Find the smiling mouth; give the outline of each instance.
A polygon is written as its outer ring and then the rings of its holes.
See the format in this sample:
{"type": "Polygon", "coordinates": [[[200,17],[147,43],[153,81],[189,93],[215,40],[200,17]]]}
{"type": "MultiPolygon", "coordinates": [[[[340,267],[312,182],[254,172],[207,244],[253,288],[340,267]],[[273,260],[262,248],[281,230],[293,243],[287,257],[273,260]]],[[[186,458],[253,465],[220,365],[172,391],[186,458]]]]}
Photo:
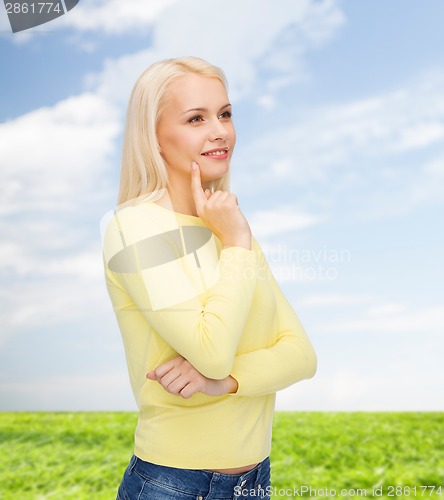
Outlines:
{"type": "Polygon", "coordinates": [[[218,148],[206,152],[201,154],[203,155],[201,156],[210,156],[214,157],[223,156],[228,154],[229,148],[218,148]]]}

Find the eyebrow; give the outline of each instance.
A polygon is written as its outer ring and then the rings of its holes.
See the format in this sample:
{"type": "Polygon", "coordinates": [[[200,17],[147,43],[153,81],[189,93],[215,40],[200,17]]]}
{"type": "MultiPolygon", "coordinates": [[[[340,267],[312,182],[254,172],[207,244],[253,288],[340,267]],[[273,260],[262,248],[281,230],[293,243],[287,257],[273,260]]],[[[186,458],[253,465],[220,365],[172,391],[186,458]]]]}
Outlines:
{"type": "MultiPolygon", "coordinates": [[[[180,114],[180,116],[192,112],[206,112],[209,110],[206,108],[199,107],[197,108],[192,108],[185,111],[180,114]]],[[[226,108],[231,107],[231,103],[229,103],[225,105],[218,111],[221,111],[225,109],[226,108]]]]}

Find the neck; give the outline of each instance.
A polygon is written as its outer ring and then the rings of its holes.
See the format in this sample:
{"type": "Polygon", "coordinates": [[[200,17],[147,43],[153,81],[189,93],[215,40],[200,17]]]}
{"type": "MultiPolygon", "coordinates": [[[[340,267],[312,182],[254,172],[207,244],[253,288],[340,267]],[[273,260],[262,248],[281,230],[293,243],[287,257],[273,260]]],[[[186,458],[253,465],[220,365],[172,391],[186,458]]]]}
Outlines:
{"type": "Polygon", "coordinates": [[[192,195],[190,183],[191,181],[190,179],[188,183],[182,182],[177,182],[177,179],[170,178],[167,190],[170,202],[174,211],[180,213],[197,216],[197,213],[193,196],[192,195]]]}

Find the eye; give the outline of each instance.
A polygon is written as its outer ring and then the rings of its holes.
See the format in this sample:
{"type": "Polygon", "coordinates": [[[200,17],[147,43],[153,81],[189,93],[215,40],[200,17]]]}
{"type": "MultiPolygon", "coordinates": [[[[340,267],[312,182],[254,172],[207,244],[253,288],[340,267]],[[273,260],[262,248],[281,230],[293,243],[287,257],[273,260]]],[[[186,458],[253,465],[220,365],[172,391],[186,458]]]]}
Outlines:
{"type": "Polygon", "coordinates": [[[196,115],[188,120],[188,123],[198,123],[202,121],[203,121],[203,117],[200,115],[196,115]]]}
{"type": "Polygon", "coordinates": [[[220,118],[225,119],[230,119],[232,117],[232,113],[231,111],[227,111],[225,112],[220,115],[220,118]]]}

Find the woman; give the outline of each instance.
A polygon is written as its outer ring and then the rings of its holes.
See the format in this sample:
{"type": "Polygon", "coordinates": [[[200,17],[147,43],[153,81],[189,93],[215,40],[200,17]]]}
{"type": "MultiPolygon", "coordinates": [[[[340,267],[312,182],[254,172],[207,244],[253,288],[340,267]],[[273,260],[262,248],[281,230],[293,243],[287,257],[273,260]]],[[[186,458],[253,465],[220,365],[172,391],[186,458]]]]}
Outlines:
{"type": "Polygon", "coordinates": [[[271,431],[276,391],[315,374],[316,362],[314,350],[297,317],[276,283],[234,195],[229,192],[229,166],[236,139],[224,75],[221,70],[198,58],[189,57],[162,61],[149,67],[136,82],[129,103],[123,148],[119,206],[108,219],[104,233],[104,256],[107,285],[123,337],[132,388],[140,410],[135,436],[135,450],[119,488],[118,499],[217,499],[269,498],[271,431]]]}

